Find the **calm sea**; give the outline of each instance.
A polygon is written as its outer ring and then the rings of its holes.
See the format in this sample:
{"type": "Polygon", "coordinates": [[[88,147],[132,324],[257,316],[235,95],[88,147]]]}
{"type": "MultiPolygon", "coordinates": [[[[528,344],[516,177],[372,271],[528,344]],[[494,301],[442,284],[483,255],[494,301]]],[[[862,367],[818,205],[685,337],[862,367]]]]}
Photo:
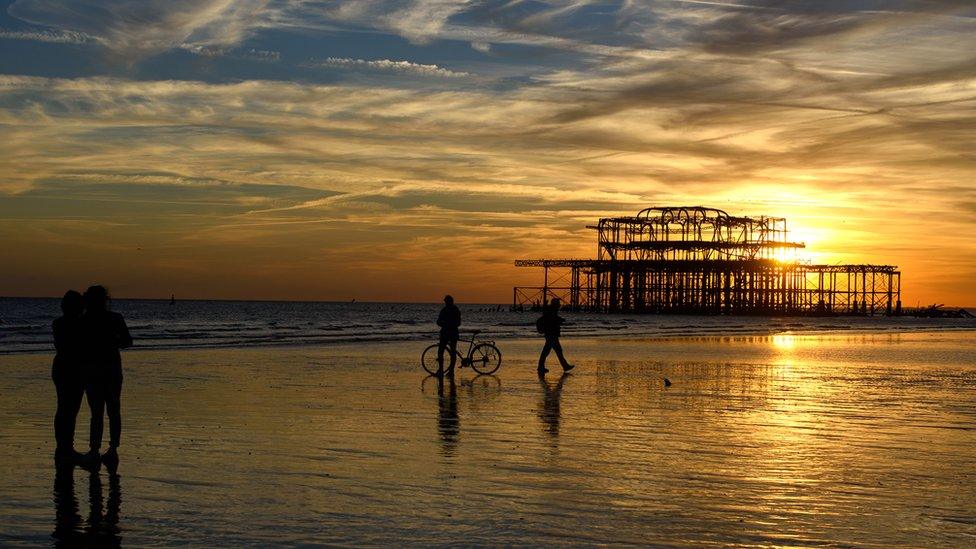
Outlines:
{"type": "MultiPolygon", "coordinates": [[[[125,316],[138,348],[183,348],[288,345],[317,345],[343,342],[425,340],[436,338],[437,329],[435,321],[440,304],[224,301],[178,301],[172,305],[166,300],[119,300],[113,301],[113,309],[125,316]]],[[[668,337],[821,332],[843,330],[874,332],[971,329],[976,328],[976,319],[865,318],[843,317],[832,318],[684,316],[678,315],[601,315],[567,313],[564,336],[668,337]]],[[[52,351],[51,322],[60,314],[58,299],[0,298],[0,353],[48,352],[52,351]]],[[[496,338],[535,337],[534,323],[537,312],[510,312],[506,306],[487,304],[460,304],[463,317],[462,331],[481,330],[484,336],[496,338]]]]}

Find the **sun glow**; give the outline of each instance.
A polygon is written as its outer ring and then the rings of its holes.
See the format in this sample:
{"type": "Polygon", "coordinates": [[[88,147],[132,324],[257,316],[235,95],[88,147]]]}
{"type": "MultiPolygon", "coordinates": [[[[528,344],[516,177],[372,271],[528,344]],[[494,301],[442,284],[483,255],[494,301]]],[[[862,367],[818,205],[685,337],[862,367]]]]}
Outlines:
{"type": "Polygon", "coordinates": [[[775,252],[774,259],[782,263],[792,263],[798,261],[802,263],[813,264],[817,263],[820,259],[821,254],[817,249],[817,244],[819,240],[817,230],[802,226],[789,227],[786,239],[786,241],[800,243],[805,246],[801,248],[791,248],[785,247],[780,249],[775,252]]]}

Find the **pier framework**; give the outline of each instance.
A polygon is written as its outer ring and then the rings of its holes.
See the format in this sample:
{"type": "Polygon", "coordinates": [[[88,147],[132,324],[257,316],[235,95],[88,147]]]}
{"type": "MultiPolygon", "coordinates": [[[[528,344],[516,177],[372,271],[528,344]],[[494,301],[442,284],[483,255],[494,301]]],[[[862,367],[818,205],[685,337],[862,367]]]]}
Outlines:
{"type": "Polygon", "coordinates": [[[806,246],[790,240],[785,218],[768,217],[736,217],[716,208],[694,207],[646,208],[633,217],[604,218],[591,228],[597,231],[597,259],[536,259],[515,261],[516,267],[534,267],[543,269],[543,285],[513,288],[513,309],[537,307],[556,297],[573,310],[630,313],[747,314],[807,315],[812,314],[900,315],[901,273],[892,265],[814,265],[795,260],[793,251],[806,246]]]}

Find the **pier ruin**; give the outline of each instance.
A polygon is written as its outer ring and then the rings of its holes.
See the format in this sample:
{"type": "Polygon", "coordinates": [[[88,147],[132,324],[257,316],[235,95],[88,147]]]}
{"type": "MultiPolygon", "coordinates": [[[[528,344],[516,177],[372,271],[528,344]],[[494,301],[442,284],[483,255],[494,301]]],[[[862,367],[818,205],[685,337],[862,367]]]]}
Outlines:
{"type": "Polygon", "coordinates": [[[901,315],[901,275],[896,266],[858,264],[836,265],[816,265],[796,259],[793,251],[805,247],[804,243],[791,241],[785,217],[736,217],[718,209],[699,207],[654,207],[641,210],[636,216],[603,218],[593,228],[597,234],[597,257],[593,259],[518,259],[514,266],[542,268],[542,286],[513,287],[513,309],[537,308],[558,297],[571,310],[616,313],[750,314],[803,315],[901,315]]]}

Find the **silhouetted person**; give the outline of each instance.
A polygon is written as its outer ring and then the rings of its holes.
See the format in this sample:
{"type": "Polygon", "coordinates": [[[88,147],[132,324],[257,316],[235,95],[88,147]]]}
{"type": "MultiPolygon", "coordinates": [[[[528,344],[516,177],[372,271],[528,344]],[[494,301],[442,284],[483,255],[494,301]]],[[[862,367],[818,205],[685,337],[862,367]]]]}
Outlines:
{"type": "Polygon", "coordinates": [[[78,291],[70,290],[64,294],[61,303],[62,316],[54,320],[52,325],[56,352],[52,366],[52,379],[56,388],[57,400],[57,407],[54,420],[54,426],[56,443],[55,458],[60,461],[75,461],[81,456],[74,451],[73,443],[77,416],[85,390],[84,335],[83,315],[84,303],[82,295],[78,291]]]}
{"type": "Polygon", "coordinates": [[[101,286],[91,286],[84,295],[86,309],[84,317],[86,345],[87,379],[86,393],[91,413],[89,458],[97,458],[103,434],[104,414],[109,416],[110,446],[103,459],[110,468],[118,462],[117,449],[120,441],[121,429],[120,402],[123,376],[120,349],[130,347],[132,340],[122,315],[109,310],[110,297],[107,290],[101,286]]]}
{"type": "Polygon", "coordinates": [[[438,378],[438,429],[443,445],[443,451],[445,455],[453,455],[454,449],[457,443],[460,428],[459,421],[456,384],[453,377],[449,376],[447,382],[448,387],[445,394],[445,382],[443,377],[438,378]]]}
{"type": "Polygon", "coordinates": [[[565,320],[557,314],[560,308],[560,300],[555,298],[544,308],[542,316],[537,321],[537,328],[545,337],[545,343],[541,352],[538,364],[538,374],[544,374],[549,371],[545,368],[546,360],[550,352],[554,350],[564,371],[568,371],[575,367],[566,361],[559,339],[561,330],[561,326],[565,320]]]}
{"type": "Polygon", "coordinates": [[[454,303],[453,296],[447,295],[444,298],[444,306],[441,310],[437,320],[437,324],[440,328],[440,334],[438,350],[438,377],[444,374],[444,352],[446,347],[450,352],[450,364],[448,370],[448,375],[453,375],[456,362],[456,349],[459,338],[459,327],[461,324],[461,314],[459,309],[454,303]]]}

